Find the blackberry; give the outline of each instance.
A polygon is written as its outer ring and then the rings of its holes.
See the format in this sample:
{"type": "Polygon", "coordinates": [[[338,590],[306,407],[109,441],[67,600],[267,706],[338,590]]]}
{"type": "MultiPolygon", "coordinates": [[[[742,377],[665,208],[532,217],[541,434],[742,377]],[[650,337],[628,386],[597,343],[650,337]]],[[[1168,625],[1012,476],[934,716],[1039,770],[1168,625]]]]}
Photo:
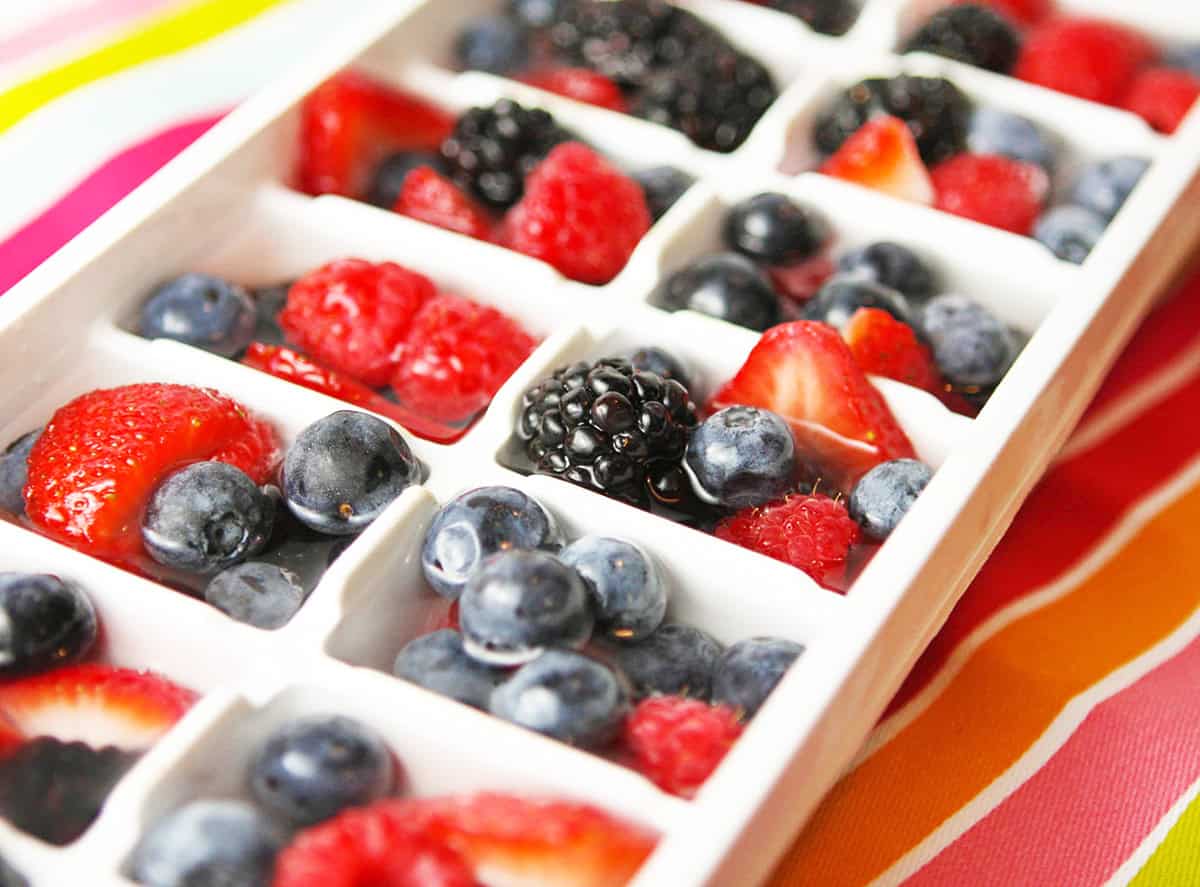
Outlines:
{"type": "Polygon", "coordinates": [[[541,109],[528,109],[513,101],[502,98],[489,108],[475,107],[460,116],[452,132],[441,145],[440,153],[446,164],[446,171],[457,184],[493,208],[504,209],[516,203],[523,194],[525,177],[557,144],[577,138],[571,132],[559,126],[549,113],[541,109]]]}
{"type": "Polygon", "coordinates": [[[903,52],[928,52],[998,73],[1009,73],[1014,65],[1020,50],[1020,37],[1011,24],[1003,17],[991,9],[978,4],[966,4],[948,7],[935,13],[903,46],[903,52]]]}
{"type": "Polygon", "coordinates": [[[771,0],[767,5],[771,8],[799,18],[813,30],[827,35],[840,36],[847,32],[857,19],[859,12],[858,6],[850,0],[771,0]]]}
{"type": "Polygon", "coordinates": [[[538,473],[558,477],[632,504],[647,508],[651,498],[669,502],[688,486],[681,462],[691,430],[698,424],[696,409],[683,385],[650,372],[636,371],[625,358],[607,358],[594,363],[581,362],[566,366],[525,393],[516,431],[538,473]]]}
{"type": "Polygon", "coordinates": [[[777,95],[775,84],[768,70],[753,58],[722,43],[710,42],[700,46],[685,63],[658,71],[647,79],[632,108],[633,113],[648,120],[680,130],[700,147],[721,152],[730,152],[740,145],[777,95]]]}
{"type": "Polygon", "coordinates": [[[971,107],[969,99],[946,79],[900,75],[891,79],[874,78],[861,81],[845,90],[818,115],[813,130],[814,143],[823,154],[831,155],[868,120],[876,116],[891,115],[903,119],[915,137],[921,156],[926,164],[932,165],[964,150],[971,107]]]}

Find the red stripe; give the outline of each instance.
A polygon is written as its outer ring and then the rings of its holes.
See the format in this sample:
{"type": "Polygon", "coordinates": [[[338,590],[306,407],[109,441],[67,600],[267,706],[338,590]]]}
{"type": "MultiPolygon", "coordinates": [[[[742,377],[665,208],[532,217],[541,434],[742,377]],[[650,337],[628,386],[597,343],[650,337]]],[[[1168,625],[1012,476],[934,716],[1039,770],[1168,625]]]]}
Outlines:
{"type": "Polygon", "coordinates": [[[220,119],[219,115],[205,117],[177,125],[121,152],[91,174],[59,201],[0,244],[0,293],[5,292],[190,144],[220,119]]]}

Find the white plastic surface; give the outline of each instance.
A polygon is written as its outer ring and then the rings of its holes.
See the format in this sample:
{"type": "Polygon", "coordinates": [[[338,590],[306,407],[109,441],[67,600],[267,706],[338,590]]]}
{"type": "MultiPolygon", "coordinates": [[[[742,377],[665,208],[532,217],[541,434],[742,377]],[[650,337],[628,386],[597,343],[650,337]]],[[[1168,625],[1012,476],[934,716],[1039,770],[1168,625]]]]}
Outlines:
{"type": "MultiPolygon", "coordinates": [[[[52,849],[0,823],[0,851],[41,885],[119,883],[128,854],[146,824],[186,797],[241,794],[241,767],[254,740],[289,716],[334,710],[365,719],[386,734],[404,764],[407,790],[420,794],[492,788],[581,798],[660,831],[663,838],[636,885],[750,885],[760,881],[855,751],[890,696],[1000,536],[1136,324],[1189,254],[1198,233],[1187,217],[1200,191],[1200,112],[1172,139],[1156,136],[1136,118],[940,59],[890,56],[911,3],[871,0],[845,39],[816,36],[793,18],[734,0],[682,1],[770,66],[783,93],[741,150],[725,157],[700,150],[672,131],[486,75],[454,73],[443,67],[458,24],[496,1],[382,3],[291,76],[255,97],[0,301],[0,444],[40,424],[70,397],[99,386],[169,379],[217,387],[273,421],[288,441],[306,424],[344,404],[177,343],[145,341],[127,330],[152,285],[182,271],[210,271],[252,286],[288,280],[331,258],[350,255],[409,264],[445,288],[500,307],[544,339],[468,434],[449,447],[406,436],[430,471],[426,483],[407,492],[335,562],[292,623],[272,633],[236,624],[207,606],[6,523],[0,523],[0,569],[56,572],[77,580],[97,602],[109,641],[102,655],[120,664],[158,670],[208,695],[116,788],[98,822],[72,847],[52,849]],[[833,253],[882,238],[906,243],[930,262],[946,288],[978,299],[1033,338],[978,420],[952,415],[929,395],[883,379],[877,383],[936,478],[845,597],[826,591],[790,567],[553,479],[521,476],[502,465],[523,389],[564,363],[649,344],[664,346],[688,363],[700,401],[739,368],[756,335],[695,313],[666,314],[652,306],[654,289],[667,273],[716,248],[726,207],[764,189],[784,191],[825,216],[837,237],[833,253]],[[703,627],[725,642],[767,633],[802,641],[807,649],[715,775],[692,803],[667,796],[631,770],[548,740],[389,677],[399,647],[443,617],[447,605],[422,582],[418,559],[421,537],[439,502],[484,482],[514,484],[544,502],[571,534],[602,533],[637,538],[658,558],[671,587],[670,617],[703,627]],[[603,288],[571,283],[542,263],[338,197],[309,198],[286,187],[295,154],[296,104],[316,83],[351,63],[457,110],[505,95],[541,105],[629,169],[669,162],[703,178],[646,237],[623,273],[603,288]],[[857,78],[900,71],[946,73],[977,101],[1029,114],[1062,136],[1068,171],[1084,159],[1116,153],[1141,153],[1155,163],[1092,257],[1080,268],[1056,261],[1037,243],[806,172],[805,129],[821,100],[857,78]]],[[[1173,1],[1139,4],[1137,23],[1151,31],[1200,38],[1200,21],[1178,22],[1173,1]]],[[[1073,7],[1119,14],[1119,0],[1079,1],[1073,7]]]]}

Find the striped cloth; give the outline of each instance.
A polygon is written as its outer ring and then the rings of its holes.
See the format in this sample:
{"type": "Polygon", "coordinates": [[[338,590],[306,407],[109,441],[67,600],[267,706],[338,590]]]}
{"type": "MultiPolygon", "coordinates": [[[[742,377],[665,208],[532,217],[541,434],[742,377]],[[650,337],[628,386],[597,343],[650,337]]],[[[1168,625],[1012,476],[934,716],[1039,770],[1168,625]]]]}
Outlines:
{"type": "MultiPolygon", "coordinates": [[[[1185,885],[1200,881],[1200,563],[1184,557],[1200,516],[1200,276],[1151,317],[1110,377],[1082,424],[937,639],[925,653],[859,756],[776,871],[771,887],[890,885],[1071,885],[1185,885]]],[[[305,54],[353,4],[338,0],[32,0],[0,15],[0,94],[0,169],[5,171],[0,208],[0,291],[5,290],[220,118],[221,112],[305,54]]]]}

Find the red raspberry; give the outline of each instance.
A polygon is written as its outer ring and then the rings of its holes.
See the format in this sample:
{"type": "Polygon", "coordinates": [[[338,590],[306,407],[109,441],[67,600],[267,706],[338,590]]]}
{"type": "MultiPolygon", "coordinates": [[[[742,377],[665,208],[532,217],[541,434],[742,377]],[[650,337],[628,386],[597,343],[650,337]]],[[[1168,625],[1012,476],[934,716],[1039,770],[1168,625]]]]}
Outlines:
{"type": "Polygon", "coordinates": [[[193,461],[214,460],[237,466],[259,484],[270,481],[282,454],[274,430],[235,401],[213,390],[183,385],[149,383],[93,391],[71,401],[56,412],[30,454],[25,494],[27,515],[37,528],[83,552],[124,563],[141,552],[140,514],[154,489],[167,474],[193,461]]]}
{"type": "Polygon", "coordinates": [[[1200,79],[1185,71],[1166,68],[1153,68],[1142,71],[1135,79],[1122,99],[1121,106],[1143,118],[1157,131],[1169,134],[1176,130],[1200,96],[1200,79]]]}
{"type": "Polygon", "coordinates": [[[1013,23],[1023,27],[1038,25],[1050,17],[1054,12],[1054,0],[957,0],[957,4],[970,3],[989,6],[997,12],[1011,19],[1013,23]]]}
{"type": "Polygon", "coordinates": [[[403,808],[395,802],[385,801],[367,807],[347,810],[333,818],[299,833],[277,858],[272,887],[446,887],[478,887],[472,868],[460,854],[442,842],[421,834],[408,823],[403,808]]]}
{"type": "Polygon", "coordinates": [[[680,696],[661,696],[644,699],[625,721],[623,737],[637,770],[666,791],[684,798],[692,798],[744,730],[734,709],[680,696]]]}
{"type": "Polygon", "coordinates": [[[860,530],[842,503],[822,495],[792,494],[766,505],[744,509],[721,521],[713,531],[717,537],[797,567],[819,582],[834,580],[837,573],[843,569],[852,545],[859,539],[860,530]]]}
{"type": "Polygon", "coordinates": [[[568,277],[586,283],[601,285],[612,279],[623,268],[642,236],[649,230],[652,220],[638,182],[613,167],[588,146],[575,142],[558,145],[526,179],[525,195],[506,217],[506,232],[513,249],[547,262],[568,277]]]}
{"type": "Polygon", "coordinates": [[[428,166],[422,166],[408,173],[394,208],[396,212],[427,223],[481,240],[488,240],[492,223],[485,211],[453,183],[428,166]]]}
{"type": "Polygon", "coordinates": [[[518,323],[498,310],[455,295],[439,294],[427,302],[417,313],[402,351],[402,358],[390,383],[404,407],[447,425],[462,425],[470,422],[490,401],[494,394],[536,347],[537,341],[526,333],[518,323]]]}
{"type": "Polygon", "coordinates": [[[375,387],[386,385],[400,359],[400,353],[415,313],[426,300],[434,295],[435,287],[428,278],[390,262],[375,264],[359,259],[348,259],[332,262],[304,276],[291,287],[285,308],[280,312],[278,320],[288,339],[327,367],[347,374],[367,385],[375,387]]]}
{"type": "Polygon", "coordinates": [[[598,72],[585,68],[553,68],[530,74],[521,79],[528,84],[546,91],[585,103],[624,113],[627,107],[624,95],[616,83],[598,72]]]}
{"type": "Polygon", "coordinates": [[[1050,188],[1049,178],[1039,166],[996,155],[959,154],[934,167],[931,176],[936,194],[935,207],[944,211],[1019,234],[1028,235],[1032,230],[1050,188]]]}
{"type": "Polygon", "coordinates": [[[1013,73],[1018,78],[1078,97],[1107,104],[1117,104],[1139,69],[1156,55],[1152,44],[1136,32],[1124,26],[1103,20],[1062,16],[1034,30],[1027,36],[1013,73]]]}
{"type": "Polygon", "coordinates": [[[843,329],[842,334],[856,361],[864,372],[893,379],[938,395],[945,387],[928,348],[918,340],[912,328],[881,309],[862,308],[857,310],[843,329]]]}

